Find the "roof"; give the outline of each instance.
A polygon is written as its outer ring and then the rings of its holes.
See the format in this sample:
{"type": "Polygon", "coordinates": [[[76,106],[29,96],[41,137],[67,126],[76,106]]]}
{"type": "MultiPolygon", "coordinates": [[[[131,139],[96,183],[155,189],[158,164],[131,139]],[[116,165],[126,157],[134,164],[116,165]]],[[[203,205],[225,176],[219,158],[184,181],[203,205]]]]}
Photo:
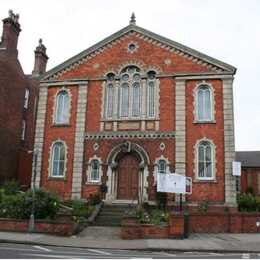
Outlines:
{"type": "Polygon", "coordinates": [[[229,72],[231,74],[235,74],[236,70],[233,66],[211,57],[195,50],[179,43],[159,35],[152,32],[136,25],[131,22],[129,25],[120,30],[87,49],[83,51],[64,62],[45,73],[41,78],[43,80],[47,80],[52,77],[56,74],[64,70],[65,70],[84,59],[88,56],[93,56],[112,42],[125,35],[132,32],[149,38],[152,40],[157,41],[159,45],[163,45],[170,50],[174,50],[180,53],[184,53],[218,68],[225,72],[229,72]]]}
{"type": "Polygon", "coordinates": [[[244,167],[260,167],[260,151],[238,151],[240,152],[236,152],[235,157],[236,155],[236,161],[240,161],[243,168],[244,167]]]}

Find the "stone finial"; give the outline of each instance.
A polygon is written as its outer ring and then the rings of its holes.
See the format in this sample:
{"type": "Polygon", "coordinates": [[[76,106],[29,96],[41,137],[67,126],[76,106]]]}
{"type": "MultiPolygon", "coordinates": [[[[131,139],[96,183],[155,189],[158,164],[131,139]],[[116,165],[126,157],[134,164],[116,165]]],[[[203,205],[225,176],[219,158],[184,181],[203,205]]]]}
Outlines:
{"type": "Polygon", "coordinates": [[[136,22],[136,19],[134,11],[131,16],[130,23],[130,24],[134,24],[135,26],[136,22]]]}
{"type": "Polygon", "coordinates": [[[42,43],[42,38],[40,38],[39,41],[39,46],[40,46],[44,45],[42,43]]]}
{"type": "Polygon", "coordinates": [[[10,9],[8,12],[9,18],[12,18],[14,14],[13,15],[13,10],[10,9]]]}

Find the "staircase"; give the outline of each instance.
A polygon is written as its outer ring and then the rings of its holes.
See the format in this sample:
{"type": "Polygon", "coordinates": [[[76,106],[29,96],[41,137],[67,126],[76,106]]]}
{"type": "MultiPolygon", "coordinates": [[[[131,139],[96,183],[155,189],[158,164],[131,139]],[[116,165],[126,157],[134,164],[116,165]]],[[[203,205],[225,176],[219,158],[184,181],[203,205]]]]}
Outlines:
{"type": "Polygon", "coordinates": [[[121,222],[122,218],[123,217],[125,212],[129,210],[129,206],[127,205],[104,205],[96,219],[95,223],[92,224],[95,226],[121,226],[121,222]]]}

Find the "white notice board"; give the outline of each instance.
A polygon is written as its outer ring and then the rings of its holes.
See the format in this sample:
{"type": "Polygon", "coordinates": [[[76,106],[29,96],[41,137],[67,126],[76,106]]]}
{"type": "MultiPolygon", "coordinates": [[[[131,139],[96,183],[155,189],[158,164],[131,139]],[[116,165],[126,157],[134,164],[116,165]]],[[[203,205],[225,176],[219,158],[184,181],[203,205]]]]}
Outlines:
{"type": "Polygon", "coordinates": [[[232,172],[232,175],[235,176],[241,176],[241,162],[235,161],[233,161],[232,164],[232,170],[233,168],[232,172]]]}

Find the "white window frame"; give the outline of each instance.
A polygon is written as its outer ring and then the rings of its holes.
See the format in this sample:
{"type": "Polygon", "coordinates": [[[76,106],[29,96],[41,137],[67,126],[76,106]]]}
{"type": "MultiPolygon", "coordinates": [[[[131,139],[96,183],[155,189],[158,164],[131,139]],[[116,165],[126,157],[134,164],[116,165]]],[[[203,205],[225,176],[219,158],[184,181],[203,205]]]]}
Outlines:
{"type": "Polygon", "coordinates": [[[69,93],[66,89],[62,89],[60,90],[59,90],[55,97],[55,109],[54,124],[59,125],[64,125],[69,124],[70,118],[70,108],[71,98],[69,93]],[[66,94],[68,98],[68,103],[67,114],[68,112],[66,120],[62,121],[59,121],[58,118],[59,117],[58,112],[59,100],[60,96],[64,93],[66,93],[66,94]]]}
{"type": "Polygon", "coordinates": [[[170,171],[170,163],[167,157],[166,159],[162,154],[160,157],[156,158],[155,162],[154,163],[154,169],[153,173],[154,181],[154,186],[157,182],[157,174],[159,169],[158,166],[159,168],[159,163],[161,160],[165,161],[166,165],[166,173],[169,173],[170,171]]]}
{"type": "Polygon", "coordinates": [[[197,122],[201,122],[201,123],[205,122],[206,123],[211,122],[215,122],[214,115],[215,115],[214,106],[214,102],[215,102],[214,98],[214,94],[213,87],[208,83],[204,81],[203,81],[196,86],[195,91],[195,121],[197,122]],[[206,88],[209,90],[210,96],[210,118],[199,118],[199,92],[202,88],[206,88]]]}
{"type": "Polygon", "coordinates": [[[23,140],[25,140],[26,130],[26,122],[23,118],[22,123],[22,127],[21,140],[25,141],[23,140]]]}
{"type": "Polygon", "coordinates": [[[196,145],[195,146],[195,166],[196,180],[201,181],[212,181],[216,180],[216,149],[215,145],[211,140],[204,138],[202,139],[197,141],[196,145]],[[203,177],[199,176],[199,148],[202,142],[206,142],[210,145],[211,149],[211,159],[212,157],[211,168],[212,176],[210,177],[205,176],[203,177]]]}
{"type": "Polygon", "coordinates": [[[66,173],[67,167],[66,169],[67,161],[67,146],[65,142],[61,140],[57,140],[53,142],[50,148],[50,158],[49,162],[50,166],[49,167],[49,176],[50,178],[65,179],[66,175],[66,173]],[[65,150],[64,153],[64,165],[63,174],[61,175],[53,175],[54,159],[54,149],[55,145],[60,144],[58,143],[62,144],[65,150]]]}
{"type": "Polygon", "coordinates": [[[24,102],[24,108],[27,109],[28,109],[29,103],[29,98],[30,92],[28,88],[25,89],[24,102]]]}
{"type": "Polygon", "coordinates": [[[87,184],[101,184],[101,179],[103,175],[102,167],[102,163],[101,158],[100,158],[95,155],[94,156],[90,158],[88,162],[87,173],[87,184]],[[96,160],[97,162],[98,160],[99,166],[99,171],[98,169],[99,174],[99,178],[97,180],[93,180],[92,177],[92,162],[96,160]]]}
{"type": "Polygon", "coordinates": [[[106,117],[107,118],[109,119],[113,117],[114,109],[114,104],[115,96],[114,98],[115,87],[113,83],[114,82],[107,82],[106,87],[106,95],[105,93],[106,97],[105,96],[106,100],[106,107],[105,111],[106,117]],[[113,91],[112,92],[112,100],[109,99],[109,91],[113,91]],[[111,115],[109,115],[109,109],[111,105],[111,115]],[[110,89],[111,87],[111,90],[110,89]]]}

